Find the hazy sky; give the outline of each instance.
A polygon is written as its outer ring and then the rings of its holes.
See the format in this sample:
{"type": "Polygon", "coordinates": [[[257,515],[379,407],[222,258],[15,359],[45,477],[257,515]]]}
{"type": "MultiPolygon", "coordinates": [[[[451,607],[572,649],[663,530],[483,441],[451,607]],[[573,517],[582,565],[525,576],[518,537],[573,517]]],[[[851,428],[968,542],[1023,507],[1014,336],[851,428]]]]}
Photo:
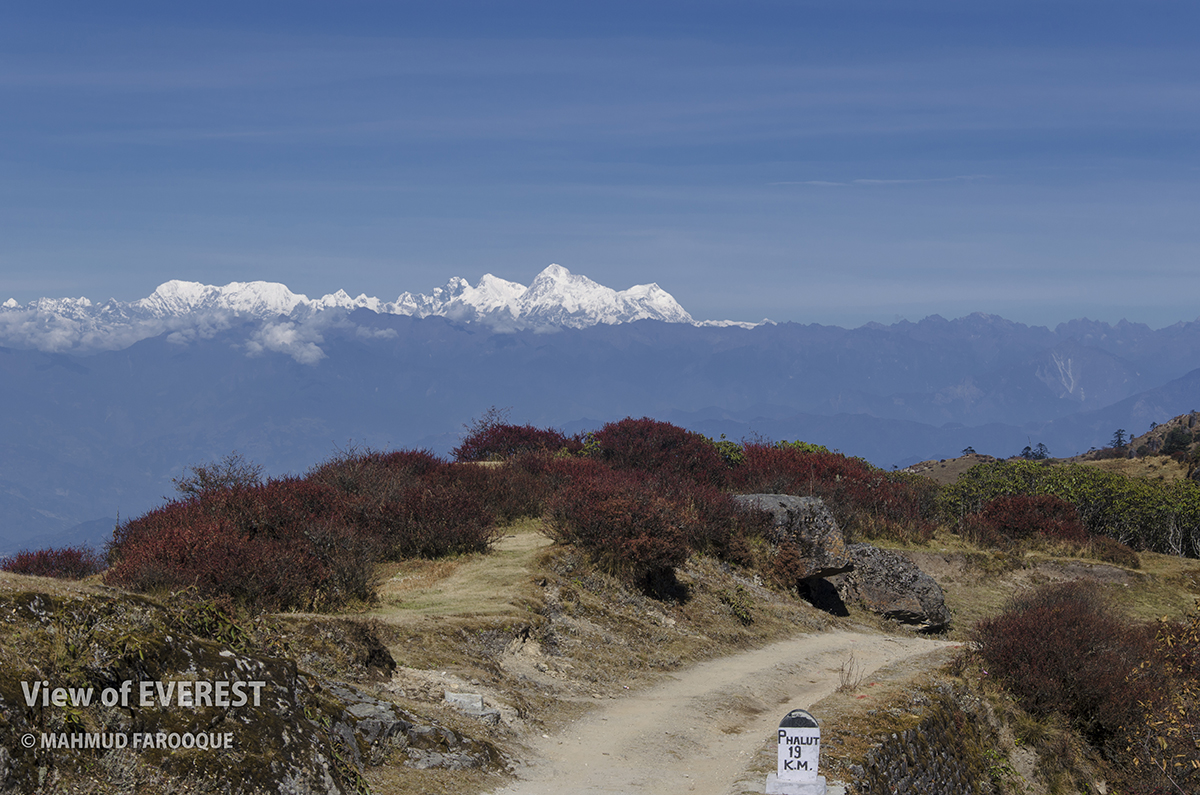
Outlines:
{"type": "Polygon", "coordinates": [[[858,324],[984,311],[1043,326],[1080,316],[1163,325],[1200,316],[1200,2],[902,1],[672,2],[261,2],[5,3],[0,9],[0,300],[54,296],[137,299],[171,277],[214,283],[263,279],[315,296],[339,289],[393,299],[403,290],[428,291],[456,275],[475,281],[486,272],[525,283],[552,261],[618,289],[654,280],[697,317],[858,324]]]}

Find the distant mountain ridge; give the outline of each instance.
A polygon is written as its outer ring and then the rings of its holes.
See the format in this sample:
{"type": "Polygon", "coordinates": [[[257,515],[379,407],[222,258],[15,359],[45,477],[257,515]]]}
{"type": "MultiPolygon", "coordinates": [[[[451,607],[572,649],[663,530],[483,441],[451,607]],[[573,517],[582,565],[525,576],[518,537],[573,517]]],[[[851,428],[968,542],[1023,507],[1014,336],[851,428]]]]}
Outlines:
{"type": "MultiPolygon", "coordinates": [[[[128,303],[112,300],[97,304],[86,298],[41,298],[23,306],[11,298],[0,305],[0,345],[46,351],[84,353],[100,350],[120,350],[142,339],[166,333],[179,334],[177,341],[208,337],[247,319],[276,325],[266,329],[266,338],[303,338],[297,358],[309,364],[320,359],[312,354],[320,328],[357,309],[421,318],[439,315],[460,322],[484,324],[494,330],[575,328],[649,320],[673,323],[694,323],[692,318],[669,293],[653,283],[616,291],[554,263],[539,273],[528,287],[486,273],[475,287],[459,276],[427,295],[402,292],[393,303],[363,294],[353,298],[343,290],[313,300],[276,282],[234,282],[220,287],[175,279],[162,284],[148,297],[128,303]],[[279,322],[292,322],[290,327],[278,327],[279,322]]],[[[263,349],[283,350],[258,341],[263,349]]]]}
{"type": "Polygon", "coordinates": [[[957,455],[965,446],[1003,458],[1042,441],[1058,457],[1106,444],[1118,427],[1135,434],[1200,405],[1200,321],[1155,330],[1140,324],[1073,320],[1051,329],[984,314],[847,328],[797,323],[730,324],[694,321],[668,294],[651,284],[618,292],[553,265],[526,287],[488,275],[473,286],[458,278],[428,295],[407,294],[390,303],[339,292],[315,300],[263,281],[215,286],[170,281],[142,301],[94,304],[84,299],[49,299],[0,307],[0,554],[43,537],[57,543],[95,537],[116,519],[140,514],[172,491],[171,481],[189,465],[239,450],[274,475],[303,471],[348,444],[393,448],[428,447],[443,455],[456,444],[463,426],[491,406],[512,407],[512,420],[576,432],[627,416],[654,416],[715,436],[805,439],[890,467],[957,455]]]}

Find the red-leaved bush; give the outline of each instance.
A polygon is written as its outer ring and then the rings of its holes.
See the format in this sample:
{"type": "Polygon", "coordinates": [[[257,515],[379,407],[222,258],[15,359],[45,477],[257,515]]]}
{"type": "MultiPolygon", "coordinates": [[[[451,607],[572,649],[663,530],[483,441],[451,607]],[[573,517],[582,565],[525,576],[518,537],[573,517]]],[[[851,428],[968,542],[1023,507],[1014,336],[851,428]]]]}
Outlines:
{"type": "Polygon", "coordinates": [[[559,490],[551,499],[548,511],[550,531],[556,541],[575,544],[589,551],[601,566],[611,572],[639,581],[682,564],[689,554],[689,528],[674,504],[660,494],[642,477],[635,473],[599,468],[574,480],[570,487],[559,490]]]}
{"type": "Polygon", "coordinates": [[[318,482],[351,496],[391,499],[445,467],[446,463],[428,450],[404,450],[388,452],[352,449],[342,452],[307,472],[306,479],[318,482]]]}
{"type": "MultiPolygon", "coordinates": [[[[500,464],[453,463],[441,468],[426,478],[426,483],[439,484],[468,493],[479,502],[498,521],[511,521],[526,517],[536,517],[542,514],[548,493],[547,487],[527,469],[514,465],[513,460],[500,464]]],[[[523,455],[548,455],[543,452],[523,455]]]]}
{"type": "Polygon", "coordinates": [[[568,437],[555,429],[547,428],[537,428],[531,425],[515,425],[505,422],[505,412],[492,409],[468,428],[468,432],[459,445],[451,451],[455,460],[461,462],[504,461],[520,454],[540,451],[555,452],[562,450],[577,452],[582,448],[582,443],[577,437],[568,437]]]}
{"type": "Polygon", "coordinates": [[[195,587],[202,596],[226,595],[252,608],[276,610],[336,607],[351,599],[372,599],[376,564],[384,558],[429,557],[486,550],[495,537],[496,506],[485,498],[498,488],[479,489],[501,477],[484,474],[475,478],[425,451],[353,452],[344,453],[311,471],[305,478],[284,478],[257,485],[207,489],[186,500],[173,502],[118,527],[108,553],[112,565],[105,578],[111,583],[141,590],[195,587]]]}
{"type": "Polygon", "coordinates": [[[446,463],[427,451],[397,451],[386,453],[369,451],[345,453],[310,472],[309,479],[330,486],[339,495],[347,524],[379,543],[387,558],[438,557],[448,554],[485,551],[495,538],[495,519],[503,511],[509,519],[527,510],[519,498],[505,489],[506,477],[475,465],[446,463]]]}
{"type": "Polygon", "coordinates": [[[1110,757],[1125,752],[1124,727],[1139,725],[1143,718],[1143,707],[1162,686],[1162,674],[1140,663],[1151,658],[1154,648],[1154,630],[1144,625],[1132,623],[1102,597],[1096,585],[1077,581],[1042,587],[1015,599],[1001,615],[980,622],[975,629],[977,649],[989,676],[997,677],[1031,715],[1041,718],[1056,712],[1068,718],[1094,746],[1110,757]]]}
{"type": "Polygon", "coordinates": [[[213,490],[189,500],[171,502],[117,528],[109,548],[110,567],[104,576],[107,583],[140,590],[196,588],[202,597],[225,595],[253,608],[279,610],[337,606],[352,598],[370,599],[374,566],[381,553],[380,542],[347,522],[346,504],[335,490],[318,483],[290,478],[254,487],[213,490]]]}
{"type": "Polygon", "coordinates": [[[392,559],[420,557],[433,558],[454,554],[485,551],[496,538],[494,515],[479,498],[462,488],[434,484],[407,489],[398,499],[373,504],[364,524],[364,529],[384,542],[387,556],[392,559]]]}
{"type": "Polygon", "coordinates": [[[1087,543],[1088,534],[1073,504],[1052,495],[1018,495],[1000,496],[986,503],[979,512],[966,517],[963,524],[964,532],[976,542],[994,546],[1005,546],[1014,542],[1036,537],[1078,544],[1087,543]]]}
{"type": "Polygon", "coordinates": [[[729,495],[712,486],[667,472],[655,476],[632,470],[617,470],[590,459],[529,460],[521,463],[539,469],[543,480],[555,484],[546,509],[551,533],[555,540],[576,545],[588,551],[605,569],[643,583],[682,563],[693,552],[702,552],[737,563],[750,562],[749,539],[767,529],[767,517],[740,508],[729,495]]]}
{"type": "Polygon", "coordinates": [[[0,562],[0,569],[11,573],[65,579],[81,579],[104,570],[104,561],[92,548],[80,547],[49,548],[32,551],[24,550],[0,562]]]}
{"type": "Polygon", "coordinates": [[[743,462],[728,472],[729,488],[740,493],[779,493],[823,498],[847,536],[869,538],[883,536],[906,540],[926,541],[933,536],[937,485],[927,478],[879,470],[863,460],[834,453],[812,452],[792,447],[756,443],[745,445],[743,462]]]}
{"type": "Polygon", "coordinates": [[[306,609],[312,606],[316,592],[323,586],[324,574],[315,556],[304,545],[266,536],[254,538],[227,519],[209,513],[196,501],[171,503],[119,527],[109,552],[112,564],[104,576],[107,583],[137,590],[181,590],[193,586],[201,596],[227,595],[239,603],[262,609],[306,609]]]}
{"type": "Polygon", "coordinates": [[[644,417],[640,419],[628,418],[608,424],[592,435],[592,454],[615,469],[622,470],[637,470],[656,475],[668,474],[717,487],[725,485],[726,461],[714,443],[703,435],[663,422],[644,417]]]}

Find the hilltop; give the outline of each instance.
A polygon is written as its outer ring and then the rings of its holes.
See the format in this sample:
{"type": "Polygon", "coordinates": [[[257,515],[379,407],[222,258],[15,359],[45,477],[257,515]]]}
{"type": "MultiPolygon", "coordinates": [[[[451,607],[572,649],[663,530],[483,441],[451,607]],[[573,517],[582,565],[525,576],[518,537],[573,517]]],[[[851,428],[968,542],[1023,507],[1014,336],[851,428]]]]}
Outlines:
{"type": "MultiPolygon", "coordinates": [[[[317,466],[302,480],[255,484],[256,472],[235,459],[193,469],[180,488],[192,497],[125,523],[110,571],[79,584],[10,574],[0,577],[0,625],[7,675],[0,682],[8,733],[47,726],[54,737],[86,732],[233,732],[240,745],[234,756],[113,750],[100,756],[55,747],[11,755],[0,766],[3,786],[24,792],[35,779],[59,790],[102,793],[149,786],[158,792],[219,791],[275,791],[282,775],[297,792],[538,792],[539,768],[585,778],[571,753],[604,765],[617,755],[637,792],[679,785],[660,771],[675,770],[695,792],[756,792],[774,761],[771,724],[800,703],[823,721],[823,771],[840,782],[882,781],[910,750],[889,737],[936,737],[934,752],[957,759],[956,775],[987,792],[1083,788],[1119,780],[1122,770],[1086,723],[1031,711],[1000,683],[1005,668],[964,653],[980,622],[1013,610],[1014,596],[1046,594],[1069,605],[1080,594],[1046,587],[1084,583],[1086,600],[1105,598],[1104,621],[1128,621],[1105,638],[1145,638],[1181,625],[1200,592],[1200,562],[1090,535],[1104,520],[1060,499],[1053,521],[1026,523],[1048,503],[995,500],[979,489],[1071,464],[983,461],[948,488],[911,474],[888,473],[808,443],[738,445],[645,420],[616,422],[588,440],[573,440],[553,430],[503,424],[493,415],[477,424],[451,465],[426,454],[355,452],[317,466]],[[714,477],[726,487],[821,495],[850,552],[866,542],[936,581],[952,620],[935,635],[921,634],[908,614],[856,598],[843,574],[818,575],[842,596],[834,603],[810,576],[819,557],[832,572],[843,541],[826,535],[822,554],[727,507],[714,477]],[[30,704],[20,681],[74,688],[222,678],[261,682],[274,706],[70,709],[30,704]],[[472,547],[476,513],[445,514],[437,505],[461,502],[460,485],[479,495],[481,509],[507,511],[482,547],[472,547]],[[432,548],[425,521],[442,522],[469,546],[432,548]],[[661,761],[683,748],[715,765],[690,768],[661,761]],[[657,699],[664,699],[703,725],[675,727],[657,699]],[[350,549],[375,564],[367,582],[353,579],[363,566],[343,556],[350,549]],[[259,553],[284,539],[289,552],[263,567],[259,553]],[[418,494],[426,502],[419,516],[402,507],[418,494]],[[184,588],[172,584],[177,575],[201,575],[184,588]],[[964,516],[956,501],[983,500],[964,516]],[[365,541],[390,538],[391,554],[365,541]],[[190,538],[190,553],[173,545],[172,538],[190,538]],[[671,678],[695,693],[683,700],[671,678]]],[[[1162,650],[1151,643],[1136,649],[1156,672],[1162,650]]],[[[1069,638],[1077,619],[1062,613],[1055,633],[1069,638]]]]}

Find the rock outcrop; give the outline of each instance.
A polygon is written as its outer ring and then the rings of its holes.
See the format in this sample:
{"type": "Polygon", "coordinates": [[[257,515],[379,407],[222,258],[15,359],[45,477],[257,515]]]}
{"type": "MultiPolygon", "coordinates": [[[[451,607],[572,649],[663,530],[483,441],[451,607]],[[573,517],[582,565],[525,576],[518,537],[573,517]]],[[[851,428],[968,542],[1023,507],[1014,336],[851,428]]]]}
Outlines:
{"type": "Polygon", "coordinates": [[[869,611],[914,627],[924,632],[935,632],[945,630],[950,624],[950,613],[945,604],[943,592],[937,582],[901,553],[881,549],[865,543],[848,545],[848,553],[853,561],[853,571],[830,578],[830,582],[836,589],[843,602],[856,605],[869,611]]]}
{"type": "MultiPolygon", "coordinates": [[[[37,589],[39,579],[10,577],[0,594],[0,794],[37,791],[211,793],[226,795],[279,792],[301,795],[345,795],[360,791],[364,768],[397,759],[410,767],[478,768],[502,763],[492,746],[464,736],[355,687],[303,671],[290,657],[278,655],[279,644],[266,646],[215,603],[162,602],[147,597],[72,585],[53,585],[54,593],[37,589]]],[[[374,667],[395,668],[391,655],[374,667]]]]}
{"type": "Polygon", "coordinates": [[[833,516],[820,498],[775,494],[734,495],[734,500],[744,508],[766,511],[773,516],[768,538],[775,544],[791,543],[797,548],[803,561],[803,572],[800,579],[822,578],[849,571],[853,565],[844,537],[833,516]]]}

